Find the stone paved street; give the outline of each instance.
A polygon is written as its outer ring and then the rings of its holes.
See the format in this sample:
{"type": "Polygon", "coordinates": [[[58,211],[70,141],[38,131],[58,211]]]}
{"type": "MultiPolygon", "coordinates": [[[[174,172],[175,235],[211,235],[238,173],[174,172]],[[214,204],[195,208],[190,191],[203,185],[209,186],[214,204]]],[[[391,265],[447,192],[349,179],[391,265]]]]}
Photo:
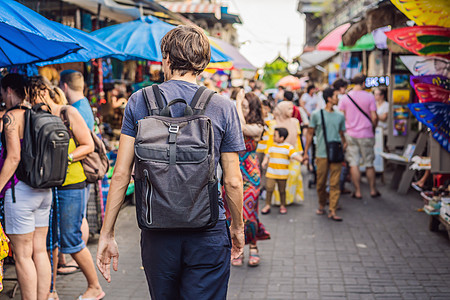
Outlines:
{"type": "MultiPolygon", "coordinates": [[[[260,267],[252,268],[245,266],[232,268],[228,299],[450,299],[450,243],[446,232],[433,233],[428,230],[429,216],[416,210],[423,205],[419,195],[411,191],[407,196],[400,196],[390,188],[381,186],[383,197],[375,199],[368,197],[368,189],[364,190],[364,200],[356,200],[347,195],[342,197],[340,214],[344,219],[343,223],[332,222],[325,216],[315,216],[317,198],[315,191],[306,189],[306,200],[304,204],[289,207],[288,215],[280,215],[273,209],[271,214],[260,218],[272,235],[272,239],[258,244],[262,260],[260,267]]],[[[113,274],[112,284],[101,281],[107,295],[106,299],[149,299],[148,292],[140,262],[139,234],[135,218],[134,207],[129,206],[122,210],[117,226],[117,239],[120,250],[119,272],[113,274]]],[[[58,277],[58,289],[61,299],[75,299],[83,290],[85,284],[82,274],[58,277]]],[[[11,283],[6,282],[6,290],[11,289],[11,283]]],[[[2,293],[0,299],[9,299],[2,293]]],[[[248,247],[245,252],[248,257],[248,247]]]]}

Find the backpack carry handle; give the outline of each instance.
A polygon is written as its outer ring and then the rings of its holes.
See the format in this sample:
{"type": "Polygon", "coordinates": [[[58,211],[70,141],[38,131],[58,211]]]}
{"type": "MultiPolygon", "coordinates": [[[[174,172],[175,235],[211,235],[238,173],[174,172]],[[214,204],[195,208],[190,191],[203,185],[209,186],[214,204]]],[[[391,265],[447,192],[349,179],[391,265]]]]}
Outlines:
{"type": "Polygon", "coordinates": [[[171,117],[171,114],[169,109],[170,107],[171,106],[177,103],[182,103],[186,104],[186,107],[184,111],[184,116],[189,116],[193,115],[193,111],[192,109],[187,103],[184,99],[176,99],[174,100],[173,100],[165,107],[161,110],[161,116],[170,117],[171,117]]]}
{"type": "Polygon", "coordinates": [[[42,111],[51,112],[49,111],[50,109],[50,108],[47,104],[43,103],[38,103],[40,104],[34,104],[36,105],[32,106],[32,110],[36,112],[38,111],[42,111]],[[43,109],[42,109],[45,105],[49,110],[48,111],[43,109]]]}

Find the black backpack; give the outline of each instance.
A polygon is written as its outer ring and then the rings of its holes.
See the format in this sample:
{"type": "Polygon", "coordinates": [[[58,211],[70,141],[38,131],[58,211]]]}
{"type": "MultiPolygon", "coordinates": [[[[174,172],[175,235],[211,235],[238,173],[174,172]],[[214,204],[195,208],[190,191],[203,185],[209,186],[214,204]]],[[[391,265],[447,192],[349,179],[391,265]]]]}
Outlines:
{"type": "Polygon", "coordinates": [[[212,121],[203,114],[214,92],[200,86],[189,107],[184,99],[174,99],[165,107],[157,84],[142,90],[150,116],[138,121],[135,142],[135,190],[138,224],[141,229],[160,230],[199,230],[213,227],[217,222],[219,213],[218,198],[218,182],[215,175],[214,156],[214,139],[212,121]],[[184,117],[171,117],[169,107],[177,103],[186,103],[184,117]]]}
{"type": "Polygon", "coordinates": [[[46,104],[39,104],[32,107],[31,109],[27,108],[24,115],[25,121],[24,133],[21,151],[21,160],[15,174],[18,179],[33,188],[48,188],[60,186],[64,183],[67,171],[68,161],[69,134],[61,118],[53,115],[49,112],[41,108],[46,104]]]}

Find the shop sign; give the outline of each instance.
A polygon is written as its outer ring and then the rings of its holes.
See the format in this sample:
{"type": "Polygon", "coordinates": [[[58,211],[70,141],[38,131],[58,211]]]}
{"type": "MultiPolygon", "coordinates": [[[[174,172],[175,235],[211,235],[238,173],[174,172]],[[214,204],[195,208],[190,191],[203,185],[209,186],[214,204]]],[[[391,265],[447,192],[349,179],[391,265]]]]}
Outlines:
{"type": "Polygon", "coordinates": [[[368,88],[376,87],[381,86],[389,86],[389,76],[380,76],[376,77],[366,77],[365,86],[368,88]]]}

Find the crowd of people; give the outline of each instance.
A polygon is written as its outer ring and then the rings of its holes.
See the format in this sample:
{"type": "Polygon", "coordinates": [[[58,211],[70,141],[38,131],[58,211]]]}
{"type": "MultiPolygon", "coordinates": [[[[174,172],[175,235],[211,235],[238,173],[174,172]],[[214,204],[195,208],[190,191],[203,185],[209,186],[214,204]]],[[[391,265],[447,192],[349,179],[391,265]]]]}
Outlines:
{"type": "Polygon", "coordinates": [[[87,288],[79,299],[101,299],[105,294],[100,285],[91,254],[86,247],[89,231],[86,215],[87,202],[90,192],[90,187],[87,183],[81,160],[95,150],[90,131],[94,128],[94,117],[89,103],[84,94],[84,79],[82,73],[72,70],[62,71],[59,86],[54,86],[43,75],[26,78],[18,74],[8,74],[1,81],[1,94],[7,110],[2,111],[3,116],[2,129],[2,147],[0,157],[0,187],[4,201],[4,209],[5,231],[11,243],[17,275],[23,299],[58,299],[56,275],[66,273],[64,269],[69,267],[65,262],[64,254],[70,254],[74,261],[70,267],[81,270],[87,281],[87,288]],[[33,188],[18,179],[15,172],[21,160],[21,150],[26,124],[26,111],[37,104],[44,105],[51,114],[60,118],[65,124],[70,136],[68,151],[68,166],[64,181],[60,186],[53,188],[33,188]]]}
{"type": "MultiPolygon", "coordinates": [[[[281,215],[287,214],[289,205],[304,201],[304,181],[301,171],[302,162],[314,174],[318,198],[317,216],[327,214],[329,219],[335,221],[343,220],[338,214],[340,193],[350,192],[344,187],[349,173],[354,189],[352,197],[362,199],[360,165],[364,165],[370,188],[370,197],[378,197],[374,165],[374,129],[379,123],[384,129],[387,116],[386,92],[376,88],[373,95],[365,90],[363,74],[353,77],[351,90],[346,80],[338,79],[330,86],[322,86],[320,92],[313,83],[301,91],[293,91],[280,87],[275,95],[265,95],[260,82],[251,81],[248,86],[232,88],[229,98],[216,94],[212,95],[203,108],[204,114],[210,118],[214,133],[214,171],[220,162],[221,169],[222,197],[218,199],[219,213],[213,227],[198,231],[186,231],[181,237],[177,232],[142,230],[142,258],[151,296],[155,299],[166,299],[184,294],[187,298],[197,299],[199,295],[209,295],[225,299],[229,273],[229,261],[235,267],[244,265],[244,243],[249,245],[248,265],[254,267],[260,264],[258,241],[269,239],[270,235],[260,220],[259,215],[273,213],[275,205],[281,215]],[[258,204],[264,200],[264,207],[258,204]]],[[[68,273],[81,269],[87,281],[87,289],[78,299],[102,299],[105,295],[99,282],[93,260],[87,248],[88,226],[86,219],[86,208],[91,186],[87,184],[81,160],[95,149],[90,131],[94,128],[94,118],[88,101],[83,94],[85,80],[80,72],[68,70],[61,73],[61,80],[58,86],[52,85],[45,77],[37,76],[26,79],[20,75],[8,74],[1,80],[1,94],[7,110],[3,117],[0,186],[4,197],[5,231],[11,241],[21,293],[24,299],[59,299],[56,290],[56,274],[68,273]],[[70,133],[67,174],[64,183],[56,188],[36,189],[18,180],[15,173],[21,159],[21,144],[24,137],[25,110],[37,104],[44,104],[50,113],[61,118],[70,133]],[[58,252],[71,255],[74,261],[70,265],[58,252]],[[58,198],[59,209],[50,210],[58,198]]],[[[107,200],[105,218],[98,245],[97,266],[105,278],[110,281],[110,264],[116,271],[118,266],[118,251],[114,236],[114,227],[132,172],[135,155],[135,140],[138,134],[138,123],[156,109],[148,101],[142,89],[129,97],[124,113],[116,165],[107,200]]],[[[189,105],[199,90],[196,79],[210,61],[209,42],[201,30],[192,26],[179,26],[168,33],[161,42],[165,82],[160,84],[156,98],[181,99],[189,105]]],[[[189,110],[176,106],[167,115],[178,117],[188,114],[189,110]]],[[[174,144],[179,128],[171,125],[169,129],[169,144],[174,144]]],[[[140,201],[148,199],[137,199],[139,210],[148,205],[140,201]]],[[[167,156],[174,155],[168,147],[167,156]]],[[[142,180],[136,172],[136,181],[142,180]]]]}

